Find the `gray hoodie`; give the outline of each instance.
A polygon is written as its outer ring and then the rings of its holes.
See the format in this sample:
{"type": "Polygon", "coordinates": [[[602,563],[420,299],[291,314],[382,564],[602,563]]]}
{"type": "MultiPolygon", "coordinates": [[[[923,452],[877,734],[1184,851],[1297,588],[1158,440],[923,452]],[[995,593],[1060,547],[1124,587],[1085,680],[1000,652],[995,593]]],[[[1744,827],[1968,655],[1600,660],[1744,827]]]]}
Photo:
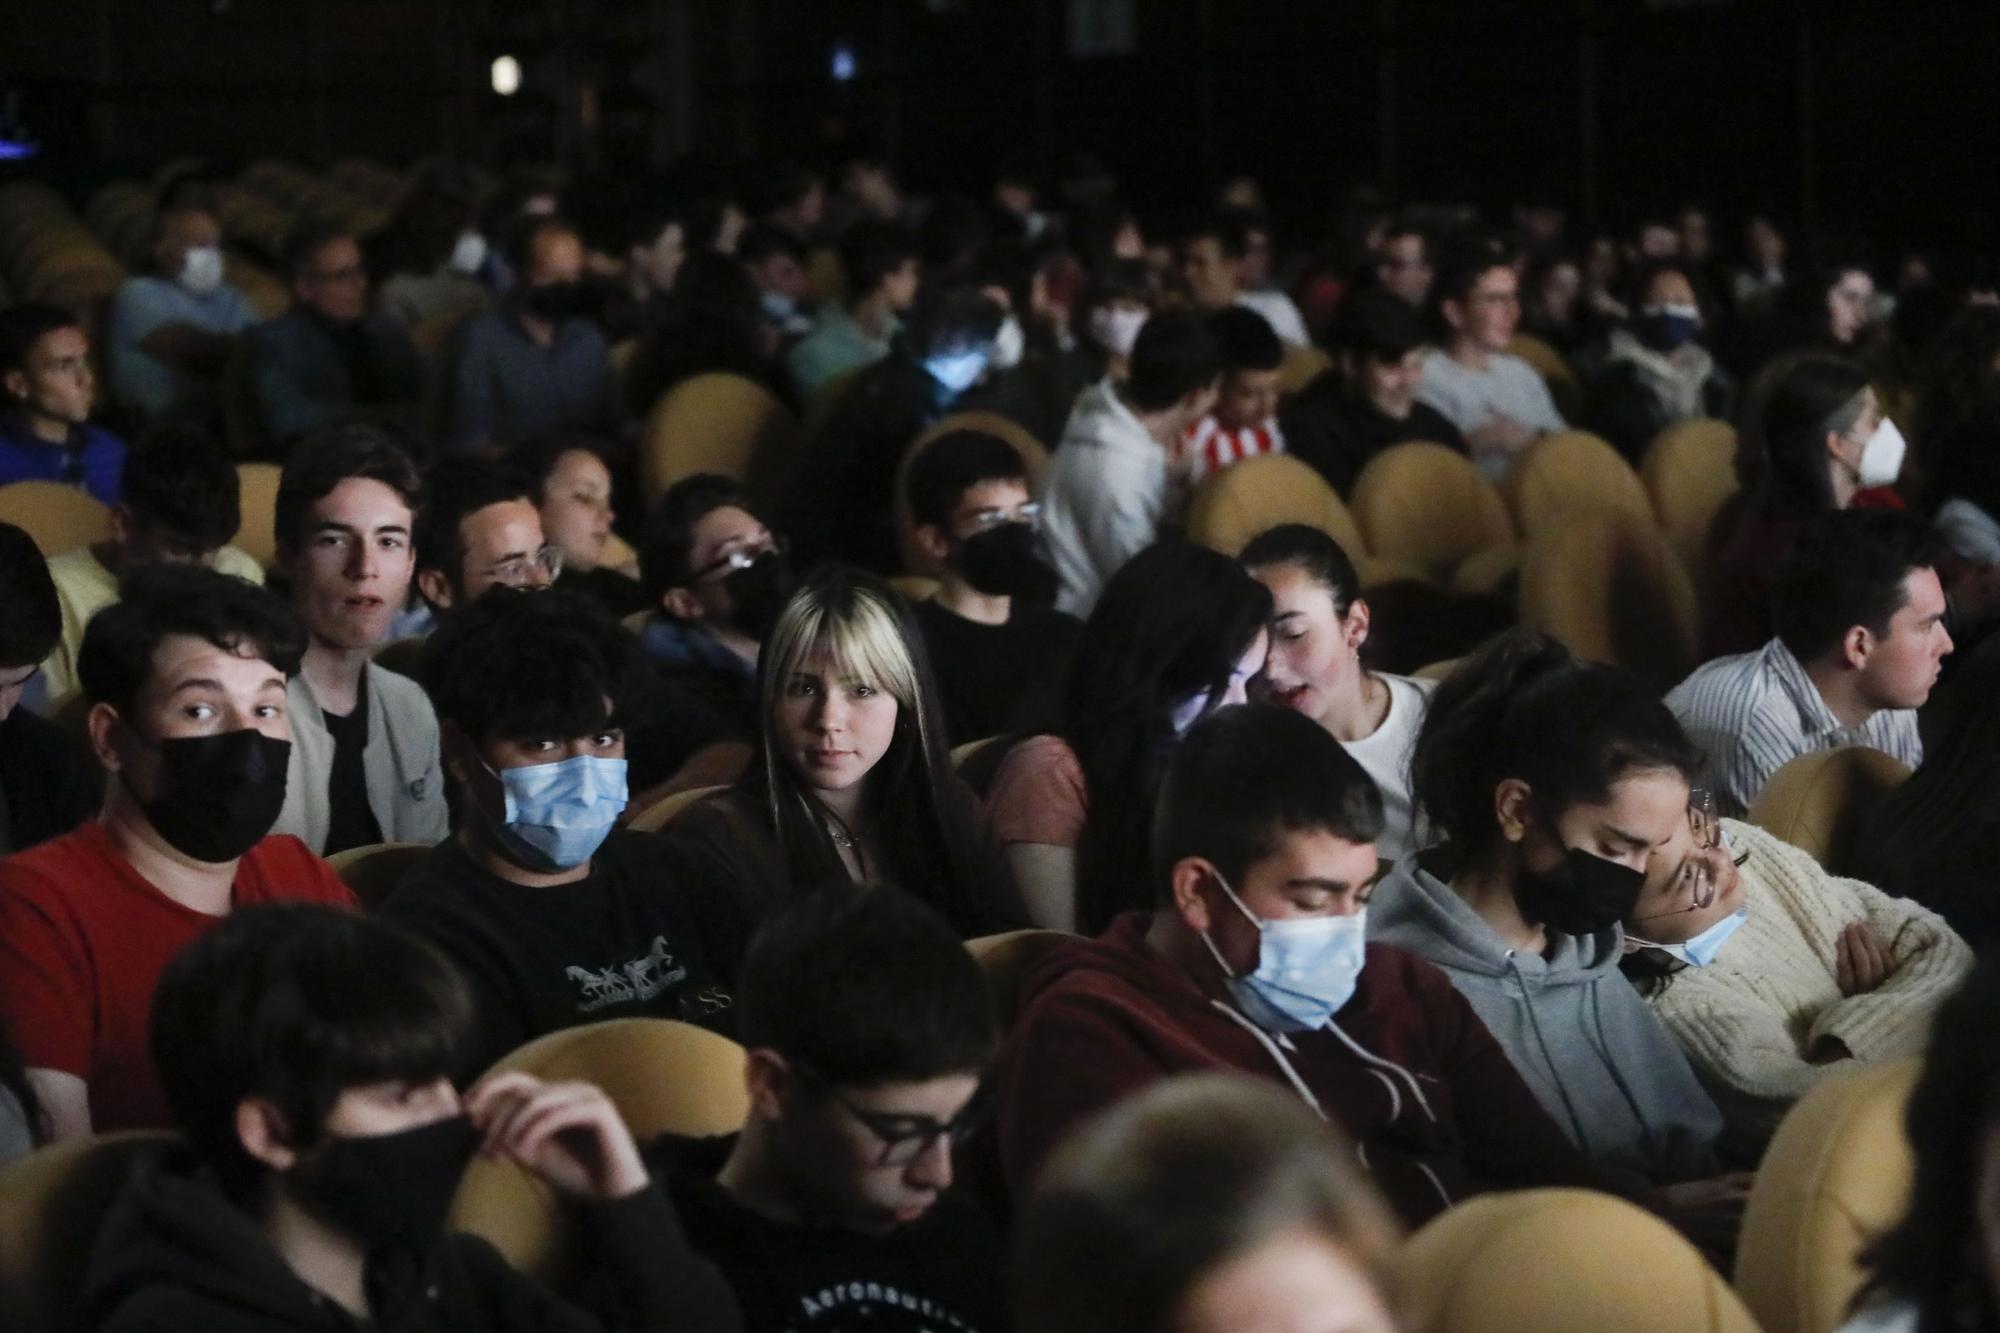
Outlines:
{"type": "Polygon", "coordinates": [[[1617,967],[1623,949],[1616,925],[1591,936],[1556,936],[1551,958],[1512,950],[1445,882],[1413,863],[1404,863],[1380,884],[1369,908],[1368,937],[1407,949],[1441,967],[1475,1010],[1553,1118],[1601,1168],[1639,1187],[1708,1177],[1721,1170],[1714,1150],[1723,1119],[1676,1044],[1617,967]]]}

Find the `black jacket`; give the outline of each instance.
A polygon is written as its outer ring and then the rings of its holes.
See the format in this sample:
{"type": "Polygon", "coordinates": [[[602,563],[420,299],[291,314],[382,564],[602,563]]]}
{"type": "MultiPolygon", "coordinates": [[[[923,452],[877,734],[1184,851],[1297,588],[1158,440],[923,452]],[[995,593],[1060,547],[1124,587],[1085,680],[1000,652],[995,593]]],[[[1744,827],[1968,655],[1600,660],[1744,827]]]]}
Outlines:
{"type": "Polygon", "coordinates": [[[675,1333],[733,1333],[743,1327],[736,1304],[716,1268],[689,1252],[678,1218],[658,1185],[614,1204],[580,1210],[601,1266],[610,1322],[569,1303],[513,1268],[485,1241],[465,1234],[448,1234],[425,1256],[386,1254],[370,1261],[367,1282],[375,1320],[361,1321],[305,1283],[282,1259],[250,1217],[230,1202],[213,1179],[183,1149],[163,1148],[141,1159],[128,1186],[107,1215],[89,1266],[84,1298],[85,1326],[109,1333],[347,1333],[364,1329],[374,1333],[585,1333],[606,1328],[671,1330],[675,1333]]]}

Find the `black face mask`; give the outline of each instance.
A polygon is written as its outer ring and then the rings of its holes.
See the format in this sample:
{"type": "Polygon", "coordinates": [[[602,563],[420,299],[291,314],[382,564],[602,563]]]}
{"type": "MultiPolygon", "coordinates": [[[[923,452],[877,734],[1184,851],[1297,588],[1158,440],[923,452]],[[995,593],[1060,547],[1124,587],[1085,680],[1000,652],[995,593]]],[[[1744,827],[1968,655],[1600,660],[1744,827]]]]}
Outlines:
{"type": "Polygon", "coordinates": [[[382,1135],[328,1138],[301,1159],[287,1183],[308,1209],[360,1242],[367,1251],[400,1250],[423,1252],[440,1236],[454,1193],[480,1139],[468,1118],[460,1114],[412,1129],[382,1135]]]}
{"type": "Polygon", "coordinates": [[[588,293],[582,282],[564,282],[525,289],[524,301],[528,311],[539,318],[553,322],[584,314],[587,308],[588,293]]]}
{"type": "Polygon", "coordinates": [[[723,586],[729,594],[733,610],[730,622],[735,629],[759,643],[763,642],[782,613],[795,588],[795,578],[786,557],[771,551],[759,557],[748,567],[732,571],[723,580],[723,586]]]}
{"type": "Polygon", "coordinates": [[[285,802],[290,742],[269,737],[249,728],[214,735],[168,739],[151,743],[161,756],[157,795],[141,807],[157,832],[175,849],[199,862],[222,863],[237,859],[268,834],[285,802]]]}
{"type": "Polygon", "coordinates": [[[1563,862],[1553,871],[1542,875],[1522,867],[1516,886],[1516,902],[1525,918],[1560,934],[1588,936],[1630,917],[1646,878],[1642,872],[1576,848],[1568,848],[1563,862]]]}
{"type": "Polygon", "coordinates": [[[1039,553],[1036,530],[1028,524],[1009,521],[994,526],[962,541],[954,562],[972,589],[990,596],[1009,596],[1032,602],[1053,602],[1059,583],[1058,575],[1039,553]]]}

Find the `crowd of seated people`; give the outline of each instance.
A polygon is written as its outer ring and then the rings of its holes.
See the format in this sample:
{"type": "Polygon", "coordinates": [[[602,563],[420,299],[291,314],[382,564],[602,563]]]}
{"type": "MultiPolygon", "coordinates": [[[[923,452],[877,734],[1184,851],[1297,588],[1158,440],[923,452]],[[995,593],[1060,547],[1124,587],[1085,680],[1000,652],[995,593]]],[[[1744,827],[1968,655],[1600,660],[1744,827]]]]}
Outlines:
{"type": "Polygon", "coordinates": [[[1990,1123],[2000,710],[1991,697],[2000,554],[1986,427],[2000,427],[2000,328],[1977,286],[1820,255],[1756,218],[1732,266],[1699,208],[1587,237],[1540,204],[1495,231],[1466,208],[1355,206],[1325,246],[1301,248],[1245,178],[1160,231],[1103,183],[1058,195],[1006,164],[989,199],[923,198],[860,155],[830,180],[796,162],[619,184],[426,163],[375,228],[303,216],[263,254],[226,226],[211,183],[177,181],[152,212],[146,269],[90,312],[25,301],[0,309],[0,515],[0,679],[0,1212],[10,1161],[127,1129],[173,1133],[131,1148],[68,1296],[96,1328],[1244,1330],[1410,1327],[1406,1238],[1484,1194],[1550,1187],[1616,1196],[1727,1274],[1764,1157],[1797,1102],[1845,1076],[1918,1060],[1913,1210],[1870,1247],[1855,1328],[1997,1327],[1990,1123]],[[1588,429],[1635,469],[1684,422],[1731,422],[1736,493],[1717,498],[1678,607],[1611,578],[1637,623],[1700,642],[1691,672],[1668,692],[1547,626],[1468,630],[1431,579],[1375,557],[1359,480],[1386,451],[1423,441],[1505,512],[1508,479],[1546,437],[1588,429]],[[656,405],[729,376],[791,445],[751,465],[708,438],[663,469],[656,405]],[[498,1162],[560,1201],[566,1259],[528,1274],[453,1193],[498,1162]],[[733,1062],[544,1076],[547,1038],[665,1028],[733,1062]],[[1844,795],[1833,840],[1761,813],[1801,762],[1865,753],[1890,790],[1844,795]],[[681,1079],[718,1081],[725,1117],[663,1124],[622,1099],[681,1079]],[[102,520],[71,541],[8,499],[54,484],[102,520]],[[1458,642],[1451,660],[1386,669],[1381,641],[1458,642]],[[227,275],[259,261],[283,277],[269,319],[227,275]],[[1248,477],[1321,477],[1313,496],[1256,494],[1248,477]],[[239,462],[277,464],[262,507],[239,462]]]}

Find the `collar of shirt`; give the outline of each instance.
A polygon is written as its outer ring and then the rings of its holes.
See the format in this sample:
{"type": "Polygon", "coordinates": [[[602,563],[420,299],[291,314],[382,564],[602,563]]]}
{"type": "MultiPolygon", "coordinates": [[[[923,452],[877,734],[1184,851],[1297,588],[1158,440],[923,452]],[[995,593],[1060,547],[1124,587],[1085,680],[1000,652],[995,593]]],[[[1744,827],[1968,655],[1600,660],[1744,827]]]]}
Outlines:
{"type": "Polygon", "coordinates": [[[1801,732],[1808,737],[1859,737],[1863,727],[1847,728],[1831,710],[1798,659],[1779,639],[1774,638],[1762,649],[1760,668],[1785,694],[1797,711],[1801,732]]]}

